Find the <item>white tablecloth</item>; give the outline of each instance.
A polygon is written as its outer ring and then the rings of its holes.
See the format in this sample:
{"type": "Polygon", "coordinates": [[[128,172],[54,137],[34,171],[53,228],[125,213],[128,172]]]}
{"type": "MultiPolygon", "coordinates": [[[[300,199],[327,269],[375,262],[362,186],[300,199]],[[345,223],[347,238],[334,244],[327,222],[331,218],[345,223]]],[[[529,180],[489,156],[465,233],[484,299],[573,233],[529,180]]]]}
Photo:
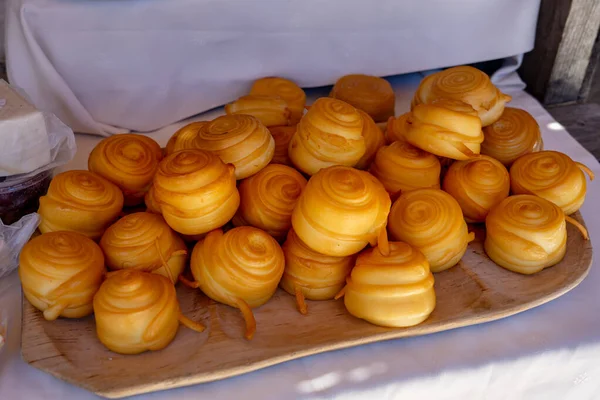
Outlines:
{"type": "Polygon", "coordinates": [[[286,77],[305,87],[328,85],[344,74],[361,73],[385,76],[512,56],[532,50],[540,0],[191,0],[8,0],[6,42],[7,66],[10,82],[25,89],[37,107],[51,111],[76,131],[108,135],[132,129],[151,131],[234,100],[247,91],[255,78],[274,75],[286,77]]]}
{"type": "MultiPolygon", "coordinates": [[[[600,398],[600,277],[599,263],[595,262],[587,278],[574,290],[552,302],[509,318],[477,326],[462,328],[421,337],[395,340],[308,357],[222,381],[138,396],[134,399],[164,400],[277,399],[443,399],[533,400],[566,399],[583,400],[600,398]]],[[[20,287],[16,273],[0,281],[0,311],[9,315],[8,345],[0,351],[0,400],[89,400],[97,398],[93,394],[58,380],[24,363],[19,354],[20,330],[20,287]]],[[[513,96],[511,106],[527,109],[541,125],[546,148],[559,150],[588,166],[600,177],[600,164],[561,127],[533,98],[521,91],[522,85],[514,75],[495,76],[495,81],[513,96]]],[[[589,184],[587,199],[581,211],[589,230],[594,249],[600,249],[600,213],[596,212],[600,198],[600,182],[589,184]]],[[[392,82],[398,94],[396,109],[398,113],[408,110],[411,96],[422,76],[417,73],[393,78],[392,82]]],[[[85,168],[88,153],[100,138],[89,135],[77,135],[79,151],[73,162],[64,168],[85,168]]],[[[163,145],[183,122],[149,134],[163,145]]],[[[212,119],[223,112],[219,109],[194,119],[212,119]]],[[[326,94],[326,89],[311,91],[309,98],[326,94]]]]}

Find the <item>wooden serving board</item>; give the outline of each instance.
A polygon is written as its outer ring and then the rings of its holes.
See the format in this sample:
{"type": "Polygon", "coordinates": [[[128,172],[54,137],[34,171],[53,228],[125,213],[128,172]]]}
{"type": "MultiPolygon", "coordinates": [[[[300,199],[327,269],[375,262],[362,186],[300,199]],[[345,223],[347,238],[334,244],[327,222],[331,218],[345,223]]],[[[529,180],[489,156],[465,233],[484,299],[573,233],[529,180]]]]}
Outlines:
{"type": "MultiPolygon", "coordinates": [[[[206,325],[208,330],[200,334],[181,326],[174,341],[164,350],[132,356],[115,354],[103,347],[96,337],[93,316],[77,320],[62,319],[48,323],[25,299],[23,303],[22,356],[26,362],[61,379],[105,397],[116,398],[223,379],[310,355],[385,340],[432,333],[504,318],[551,301],[577,286],[587,276],[592,260],[591,241],[585,241],[576,229],[568,224],[568,249],[562,262],[535,275],[525,276],[508,271],[491,262],[483,250],[484,230],[480,227],[471,227],[476,233],[476,240],[470,244],[466,254],[457,266],[435,275],[437,306],[428,320],[415,327],[398,329],[379,327],[353,317],[345,310],[343,301],[308,301],[309,313],[304,317],[296,311],[294,298],[280,289],[266,305],[254,310],[258,329],[252,342],[243,338],[244,325],[240,312],[227,306],[213,303],[198,291],[178,285],[178,295],[184,314],[206,325]]],[[[583,223],[578,212],[574,217],[583,223]]]]}

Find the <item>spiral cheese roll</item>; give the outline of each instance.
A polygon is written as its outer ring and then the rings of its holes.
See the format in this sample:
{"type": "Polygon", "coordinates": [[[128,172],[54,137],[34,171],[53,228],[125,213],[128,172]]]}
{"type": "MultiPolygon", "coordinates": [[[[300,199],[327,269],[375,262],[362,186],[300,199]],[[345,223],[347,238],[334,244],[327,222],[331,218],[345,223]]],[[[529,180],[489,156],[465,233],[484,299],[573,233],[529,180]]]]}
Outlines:
{"type": "Polygon", "coordinates": [[[175,132],[168,141],[166,147],[166,155],[169,155],[177,151],[185,149],[192,149],[196,148],[195,143],[199,131],[201,127],[208,123],[208,121],[198,121],[187,124],[175,132]]]}
{"type": "Polygon", "coordinates": [[[368,169],[373,161],[378,150],[387,143],[383,132],[368,114],[361,110],[356,109],[363,118],[364,125],[363,126],[363,136],[365,143],[365,152],[361,159],[356,163],[355,168],[364,170],[368,169]]]}
{"type": "Polygon", "coordinates": [[[101,343],[110,350],[122,354],[137,354],[147,351],[161,350],[171,343],[175,336],[181,323],[198,332],[204,331],[204,327],[191,321],[182,315],[173,284],[164,276],[131,269],[112,272],[103,283],[93,299],[93,305],[97,336],[101,343]]]}
{"type": "Polygon", "coordinates": [[[106,230],[100,241],[100,245],[106,258],[106,265],[112,270],[125,269],[133,269],[157,273],[170,279],[173,283],[177,282],[178,277],[184,270],[187,259],[187,248],[184,242],[168,225],[161,215],[144,212],[138,212],[126,216],[122,218],[106,230]]]}
{"type": "Polygon", "coordinates": [[[237,214],[244,223],[236,223],[236,218],[233,222],[237,225],[250,225],[265,231],[277,239],[283,239],[291,226],[291,215],[299,196],[304,189],[307,183],[306,179],[296,170],[285,165],[271,164],[266,167],[256,174],[242,181],[239,186],[241,201],[237,214]]]}
{"type": "Polygon", "coordinates": [[[439,156],[460,160],[472,158],[480,153],[480,145],[484,138],[479,117],[470,105],[459,101],[444,99],[440,99],[427,104],[422,104],[415,106],[412,112],[407,118],[406,123],[408,127],[404,135],[404,139],[415,146],[439,156]]]}
{"type": "Polygon", "coordinates": [[[375,76],[360,74],[351,74],[339,78],[333,87],[329,97],[331,97],[342,100],[355,107],[364,111],[373,118],[374,122],[384,122],[390,117],[394,115],[395,101],[395,93],[389,82],[382,78],[375,76]]]}
{"type": "Polygon", "coordinates": [[[46,195],[41,197],[38,212],[41,218],[39,229],[42,233],[65,230],[78,232],[95,240],[101,237],[105,229],[117,219],[123,207],[124,201],[123,194],[119,188],[111,182],[92,172],[81,170],[71,170],[56,175],[52,180],[46,195]]]}
{"type": "Polygon", "coordinates": [[[525,154],[542,150],[543,146],[543,142],[539,126],[534,118],[526,111],[521,109],[506,107],[501,117],[497,121],[483,129],[484,135],[484,140],[481,145],[481,154],[489,155],[502,163],[508,167],[518,158],[525,154]]]}
{"type": "Polygon", "coordinates": [[[234,102],[225,106],[225,112],[229,115],[242,114],[254,116],[263,124],[268,127],[282,125],[290,125],[291,112],[286,102],[280,96],[258,95],[247,95],[241,97],[234,102]]]}
{"type": "Polygon", "coordinates": [[[530,153],[520,157],[514,162],[510,169],[511,189],[514,194],[534,194],[552,202],[557,205],[568,215],[577,211],[584,202],[586,194],[586,180],[583,171],[585,171],[593,181],[594,177],[593,172],[583,164],[575,162],[567,155],[556,151],[542,151],[534,153],[530,153]]]}
{"type": "Polygon", "coordinates": [[[298,308],[301,313],[306,314],[308,309],[303,299],[316,300],[326,300],[331,299],[344,287],[346,278],[354,265],[355,257],[351,256],[340,257],[323,255],[314,251],[301,241],[293,229],[289,229],[287,238],[282,247],[285,258],[285,269],[280,284],[283,289],[290,294],[296,296],[298,308]]]}
{"type": "Polygon", "coordinates": [[[240,198],[236,183],[233,165],[223,163],[215,153],[191,149],[179,151],[168,156],[161,161],[154,179],[153,192],[153,197],[165,220],[173,230],[186,235],[199,235],[220,227],[227,223],[234,215],[240,203],[240,198]]]}
{"type": "Polygon", "coordinates": [[[292,163],[288,153],[289,144],[291,140],[297,129],[297,125],[293,125],[289,126],[282,126],[270,127],[269,130],[274,140],[275,144],[274,155],[270,163],[277,164],[281,164],[291,166],[294,164],[292,163]]]}
{"type": "Polygon", "coordinates": [[[119,134],[105,138],[96,145],[90,154],[88,160],[88,170],[94,172],[115,184],[123,191],[126,206],[133,206],[143,203],[145,194],[149,188],[158,165],[163,156],[162,150],[156,141],[146,136],[138,134],[119,134]]]}
{"type": "Polygon", "coordinates": [[[236,179],[242,179],[252,175],[259,171],[271,161],[274,155],[275,143],[273,138],[266,127],[255,117],[248,115],[237,114],[222,116],[217,118],[200,128],[195,144],[196,148],[213,152],[219,156],[224,163],[234,165],[236,179]]]}
{"type": "Polygon", "coordinates": [[[289,156],[296,168],[309,175],[313,175],[323,168],[335,165],[355,166],[366,152],[365,140],[363,136],[363,130],[364,124],[363,119],[356,109],[343,101],[330,98],[318,98],[301,120],[295,133],[290,142],[289,149],[289,156]]]}
{"type": "Polygon", "coordinates": [[[75,232],[62,231],[42,234],[30,240],[23,248],[19,257],[19,275],[24,295],[33,306],[42,312],[45,320],[56,320],[59,316],[69,318],[79,318],[91,314],[93,308],[92,303],[93,297],[100,286],[105,272],[104,257],[100,248],[95,242],[85,236],[75,232]]]}
{"type": "Polygon", "coordinates": [[[306,94],[298,85],[291,81],[280,77],[267,77],[256,80],[253,84],[250,91],[250,95],[263,95],[278,96],[286,102],[291,113],[290,116],[290,122],[296,125],[303,115],[306,102],[306,94]]]}
{"type": "Polygon", "coordinates": [[[157,202],[154,193],[154,185],[152,185],[148,191],[145,196],[145,199],[146,211],[152,213],[158,214],[162,214],[162,212],[160,208],[160,206],[157,202]]]}
{"type": "Polygon", "coordinates": [[[210,232],[205,239],[197,243],[192,253],[191,260],[191,271],[195,280],[194,285],[198,287],[208,296],[214,300],[240,309],[246,321],[246,329],[245,338],[252,339],[256,328],[255,321],[251,309],[265,304],[273,295],[283,274],[285,262],[283,253],[280,246],[272,237],[262,230],[252,227],[245,226],[234,228],[225,233],[220,229],[210,232]]]}
{"type": "Polygon", "coordinates": [[[356,264],[347,280],[347,284],[344,291],[344,304],[350,314],[374,324],[389,327],[407,327],[417,325],[426,320],[435,308],[436,304],[436,297],[434,289],[434,279],[427,260],[419,250],[405,243],[399,242],[389,242],[390,251],[388,255],[384,255],[376,248],[366,250],[357,257],[356,264]]]}
{"type": "Polygon", "coordinates": [[[411,126],[409,123],[409,118],[413,113],[409,112],[403,114],[396,118],[390,117],[386,126],[385,134],[386,136],[386,142],[389,144],[396,141],[406,141],[405,137],[408,131],[411,126]]]}
{"type": "Polygon", "coordinates": [[[459,204],[452,196],[442,190],[432,189],[417,189],[402,194],[393,204],[390,212],[388,226],[392,240],[405,242],[417,248],[424,254],[428,261],[432,272],[440,272],[452,267],[458,263],[466,251],[468,243],[474,239],[474,234],[469,232],[459,204]]]}
{"type": "Polygon", "coordinates": [[[426,104],[438,99],[444,98],[458,100],[470,104],[480,117],[482,126],[487,126],[499,119],[505,109],[505,104],[511,100],[511,96],[502,93],[491,81],[488,75],[478,69],[468,66],[457,66],[429,75],[422,80],[413,98],[411,105],[413,109],[420,104],[426,104]]]}
{"type": "Polygon", "coordinates": [[[510,189],[510,179],[508,171],[499,161],[487,156],[481,156],[474,159],[454,162],[449,168],[443,182],[443,189],[453,197],[459,203],[466,221],[474,223],[484,222],[489,210],[506,198],[510,189]]]}
{"type": "Polygon", "coordinates": [[[565,217],[563,211],[556,205],[542,198],[532,195],[514,195],[507,198],[491,210],[486,219],[486,238],[484,244],[485,251],[492,261],[501,266],[512,271],[524,274],[532,274],[554,265],[561,261],[565,255],[567,235],[565,217]]]}
{"type": "Polygon", "coordinates": [[[370,169],[370,173],[378,179],[383,185],[392,198],[396,198],[401,191],[407,191],[419,188],[440,188],[440,177],[441,165],[439,159],[435,156],[409,144],[409,143],[401,141],[396,141],[387,146],[380,148],[370,169]]]}
{"type": "Polygon", "coordinates": [[[391,203],[390,197],[381,183],[367,172],[344,166],[334,166],[323,169],[311,177],[302,193],[292,214],[292,225],[297,235],[308,247],[322,254],[341,257],[357,253],[368,244],[375,246],[381,238],[387,242],[386,223],[391,203]]]}

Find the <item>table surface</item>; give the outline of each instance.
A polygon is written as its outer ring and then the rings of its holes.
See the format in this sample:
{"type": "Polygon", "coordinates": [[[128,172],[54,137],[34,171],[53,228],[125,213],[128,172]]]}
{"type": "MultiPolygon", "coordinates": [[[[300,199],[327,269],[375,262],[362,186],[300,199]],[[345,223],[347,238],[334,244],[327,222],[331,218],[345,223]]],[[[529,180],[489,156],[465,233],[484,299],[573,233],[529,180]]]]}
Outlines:
{"type": "MultiPolygon", "coordinates": [[[[457,329],[421,337],[393,340],[299,359],[227,380],[133,397],[131,399],[171,400],[196,399],[337,399],[373,398],[382,399],[402,398],[471,399],[600,399],[600,290],[600,273],[595,261],[587,278],[576,288],[557,300],[509,318],[476,326],[457,329]]],[[[62,399],[90,400],[98,397],[82,389],[72,386],[26,364],[20,358],[21,293],[17,274],[15,272],[0,281],[0,319],[8,317],[8,342],[0,351],[0,398],[13,400],[62,399]]],[[[585,164],[600,177],[600,163],[586,150],[530,96],[515,86],[502,88],[514,97],[509,106],[527,109],[540,124],[546,149],[562,151],[574,159],[585,164]]],[[[595,202],[600,201],[600,190],[598,182],[588,184],[588,196],[581,212],[586,222],[594,249],[600,248],[600,214],[595,211],[595,202]]],[[[397,115],[408,110],[412,95],[422,76],[417,73],[390,79],[397,93],[397,115]]],[[[88,135],[77,135],[78,152],[74,160],[61,170],[86,168],[88,153],[101,138],[88,135]]],[[[164,146],[172,133],[189,120],[148,134],[164,146]]],[[[222,113],[222,109],[215,109],[191,120],[211,119],[222,113]]],[[[309,101],[327,93],[327,89],[309,90],[309,101]]]]}

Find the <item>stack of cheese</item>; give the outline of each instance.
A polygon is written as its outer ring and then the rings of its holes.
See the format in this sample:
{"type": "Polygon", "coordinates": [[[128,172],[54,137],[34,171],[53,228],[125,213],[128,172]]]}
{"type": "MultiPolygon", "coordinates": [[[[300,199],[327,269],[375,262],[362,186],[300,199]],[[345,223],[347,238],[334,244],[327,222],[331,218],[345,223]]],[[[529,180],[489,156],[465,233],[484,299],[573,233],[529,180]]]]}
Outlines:
{"type": "Polygon", "coordinates": [[[565,253],[567,215],[577,210],[584,201],[587,169],[561,153],[542,151],[538,124],[525,111],[504,107],[510,97],[500,92],[483,72],[470,67],[455,67],[424,78],[412,102],[411,112],[394,117],[394,91],[383,78],[355,74],[339,78],[329,97],[319,98],[308,108],[304,91],[288,79],[266,78],[256,81],[249,94],[224,107],[227,114],[210,121],[193,122],[173,134],[163,153],[157,143],[144,135],[124,134],[102,140],[90,154],[88,171],[71,171],[56,175],[40,207],[42,235],[22,252],[21,277],[26,297],[50,319],[95,314],[98,338],[108,347],[123,354],[163,348],[173,339],[179,322],[199,331],[203,328],[181,315],[172,287],[178,280],[217,301],[238,308],[246,321],[246,338],[251,339],[257,329],[252,310],[268,302],[278,286],[294,296],[301,314],[309,312],[306,300],[327,300],[343,297],[347,312],[375,324],[392,327],[414,326],[426,320],[435,308],[434,274],[456,266],[474,237],[466,222],[487,224],[486,252],[500,266],[522,273],[532,273],[559,262],[565,253]],[[40,279],[40,273],[57,273],[58,266],[67,270],[51,281],[40,279]],[[123,323],[127,317],[136,322],[132,329],[123,323]],[[111,271],[103,282],[102,273],[106,265],[111,271]],[[189,262],[191,278],[183,273],[189,262]],[[383,130],[376,125],[389,119],[383,130]],[[145,310],[129,317],[130,310],[145,310]],[[144,211],[130,213],[136,205],[144,211]],[[163,326],[155,325],[159,313],[163,326]]]}

